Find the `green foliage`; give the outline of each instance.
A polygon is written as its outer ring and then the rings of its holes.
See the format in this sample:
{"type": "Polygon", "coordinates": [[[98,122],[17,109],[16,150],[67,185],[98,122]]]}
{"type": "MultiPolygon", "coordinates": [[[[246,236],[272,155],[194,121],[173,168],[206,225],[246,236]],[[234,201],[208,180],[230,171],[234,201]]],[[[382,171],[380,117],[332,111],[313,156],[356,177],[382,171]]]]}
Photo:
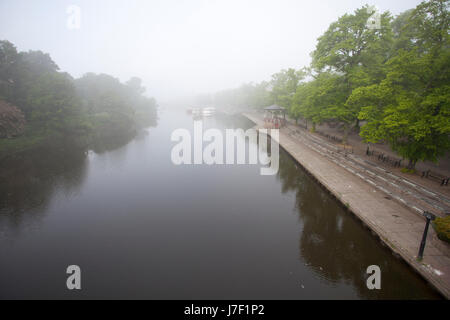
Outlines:
{"type": "Polygon", "coordinates": [[[380,16],[381,29],[369,29],[366,25],[370,14],[367,5],[353,12],[355,14],[346,14],[339,18],[338,21],[332,23],[326,32],[318,39],[318,43],[316,49],[312,54],[312,67],[318,72],[325,70],[339,73],[344,75],[350,87],[353,86],[354,78],[358,72],[364,71],[369,75],[377,72],[369,69],[381,63],[386,55],[386,50],[391,42],[392,33],[390,25],[391,16],[387,11],[380,16]]]}
{"type": "Polygon", "coordinates": [[[305,70],[297,70],[290,68],[286,70],[282,70],[276,74],[272,75],[272,79],[270,83],[271,87],[270,96],[271,94],[271,101],[285,108],[292,117],[298,118],[299,114],[292,106],[293,98],[299,84],[304,78],[306,74],[305,70]]]}
{"type": "Polygon", "coordinates": [[[450,85],[450,45],[448,31],[448,1],[435,0],[420,4],[417,8],[407,14],[407,21],[402,21],[397,40],[397,48],[403,47],[384,64],[386,76],[380,83],[355,89],[349,99],[351,103],[362,106],[359,119],[369,121],[361,130],[362,137],[369,142],[387,141],[399,155],[410,160],[408,167],[412,169],[418,161],[430,160],[435,162],[450,149],[450,85]]]}
{"type": "Polygon", "coordinates": [[[46,141],[48,137],[43,131],[38,128],[27,126],[24,135],[16,137],[13,139],[0,139],[0,159],[7,156],[15,153],[22,152],[27,150],[31,150],[41,145],[46,141]]]}
{"type": "MultiPolygon", "coordinates": [[[[154,98],[148,98],[142,95],[146,90],[141,84],[141,80],[135,77],[131,79],[124,85],[117,79],[108,75],[89,73],[74,81],[77,89],[78,94],[81,98],[82,107],[85,114],[95,117],[99,115],[101,119],[105,119],[105,115],[110,115],[106,118],[111,120],[111,127],[115,127],[118,132],[131,130],[135,127],[137,123],[149,125],[154,125],[156,120],[156,109],[157,105],[154,98]]],[[[105,128],[104,121],[102,121],[102,125],[98,128],[105,128]]],[[[97,121],[93,120],[94,128],[97,121]]]]}
{"type": "Polygon", "coordinates": [[[8,138],[12,137],[19,136],[24,132],[26,122],[23,113],[16,107],[4,101],[0,100],[0,138],[8,138]]]}
{"type": "Polygon", "coordinates": [[[447,217],[440,218],[436,218],[433,222],[432,224],[436,232],[439,239],[448,243],[450,243],[450,216],[445,216],[447,217]]]}
{"type": "MultiPolygon", "coordinates": [[[[260,108],[276,103],[286,108],[293,119],[303,118],[312,123],[312,131],[317,124],[329,121],[338,122],[344,127],[344,141],[351,127],[359,127],[360,121],[365,121],[359,132],[366,142],[386,142],[402,157],[409,160],[408,170],[414,170],[416,162],[428,160],[436,161],[450,149],[450,79],[449,0],[428,0],[394,18],[388,12],[380,13],[380,28],[368,28],[367,23],[371,13],[365,5],[352,13],[343,15],[333,22],[320,38],[312,55],[311,67],[298,70],[284,69],[274,74],[269,82],[245,84],[238,88],[198,97],[197,102],[202,105],[214,104],[219,107],[260,108]]],[[[9,41],[0,41],[0,98],[18,107],[25,115],[29,127],[38,128],[46,135],[53,133],[72,135],[82,132],[93,132],[99,135],[110,135],[122,132],[127,134],[138,125],[153,125],[156,120],[156,100],[144,96],[145,89],[140,78],[132,78],[124,84],[109,75],[89,73],[75,81],[68,75],[57,71],[58,67],[48,55],[40,51],[18,52],[9,41]]]]}
{"type": "Polygon", "coordinates": [[[27,103],[31,108],[31,116],[30,120],[36,124],[51,131],[55,131],[69,134],[74,129],[70,126],[73,118],[79,116],[80,111],[78,98],[75,91],[72,78],[67,74],[55,72],[53,73],[45,73],[38,78],[29,89],[27,103]]]}
{"type": "Polygon", "coordinates": [[[104,74],[97,75],[90,73],[75,81],[69,74],[60,72],[58,67],[49,55],[40,51],[18,52],[12,43],[5,41],[0,41],[0,99],[17,106],[23,113],[27,121],[24,136],[7,142],[0,140],[0,148],[11,151],[29,148],[42,141],[47,141],[49,137],[79,137],[91,135],[100,136],[117,136],[122,134],[128,136],[139,126],[147,126],[156,124],[156,100],[143,95],[145,90],[140,79],[135,77],[131,78],[126,84],[122,84],[119,80],[104,74]]]}
{"type": "Polygon", "coordinates": [[[202,105],[214,103],[217,107],[227,108],[231,107],[236,108],[251,108],[249,107],[260,108],[274,104],[270,92],[270,83],[263,81],[263,82],[256,84],[251,83],[242,85],[241,87],[235,89],[225,90],[216,93],[212,98],[204,98],[197,102],[202,105]]]}
{"type": "Polygon", "coordinates": [[[436,161],[450,149],[450,86],[450,57],[448,0],[431,0],[401,14],[393,20],[388,13],[381,14],[381,29],[375,30],[368,29],[365,24],[368,16],[367,6],[357,10],[352,15],[346,14],[330,25],[329,29],[319,38],[317,48],[312,54],[312,81],[299,85],[293,99],[293,113],[316,124],[332,120],[343,124],[345,141],[349,129],[361,120],[366,122],[359,132],[365,141],[374,143],[385,141],[401,156],[409,160],[408,168],[413,169],[418,161],[436,161]]]}
{"type": "Polygon", "coordinates": [[[338,104],[345,102],[342,93],[336,90],[339,88],[340,76],[327,72],[319,74],[314,80],[299,85],[293,98],[293,102],[292,109],[302,117],[310,121],[314,124],[317,124],[329,118],[332,111],[336,109],[338,104]],[[339,102],[339,96],[341,97],[339,102]]]}
{"type": "Polygon", "coordinates": [[[302,118],[312,123],[312,130],[318,124],[329,121],[341,123],[344,129],[344,142],[351,127],[357,127],[365,142],[386,142],[403,158],[409,159],[408,170],[413,172],[416,162],[428,160],[436,161],[450,149],[450,75],[449,0],[431,0],[422,2],[416,8],[405,11],[393,19],[389,12],[380,13],[380,28],[369,28],[367,24],[371,11],[368,6],[364,6],[353,13],[344,15],[330,25],[326,32],[319,39],[312,56],[311,67],[300,70],[288,69],[274,74],[270,82],[245,85],[237,89],[225,91],[216,95],[215,104],[261,107],[276,103],[286,108],[293,119],[302,118]],[[365,123],[360,129],[361,119],[365,123]],[[309,81],[303,83],[306,76],[309,81]]]}
{"type": "Polygon", "coordinates": [[[19,56],[16,48],[11,42],[7,41],[0,41],[0,98],[8,101],[9,102],[14,102],[10,100],[13,95],[13,91],[14,85],[16,78],[16,70],[19,63],[19,56]]]}
{"type": "Polygon", "coordinates": [[[367,5],[350,14],[346,14],[330,25],[327,31],[319,38],[316,49],[312,54],[312,68],[320,75],[325,72],[334,75],[336,81],[325,81],[316,85],[322,88],[317,91],[326,101],[326,105],[315,108],[319,122],[327,120],[336,120],[344,124],[344,141],[346,140],[349,129],[357,123],[360,105],[348,101],[354,89],[364,85],[370,85],[378,81],[383,75],[383,65],[390,52],[385,48],[389,48],[392,41],[392,30],[390,25],[391,17],[387,12],[380,15],[380,29],[372,29],[367,27],[367,22],[370,15],[367,5]]]}
{"type": "Polygon", "coordinates": [[[411,174],[413,174],[417,171],[414,169],[403,168],[402,167],[401,172],[411,174]]]}
{"type": "Polygon", "coordinates": [[[275,103],[286,108],[291,116],[298,119],[298,114],[292,107],[293,97],[299,84],[304,78],[306,74],[305,70],[296,70],[291,68],[284,70],[272,75],[270,83],[265,81],[256,84],[252,83],[245,84],[235,89],[225,90],[218,92],[212,97],[207,96],[199,97],[196,103],[205,105],[214,103],[214,105],[223,108],[263,108],[275,103]]]}

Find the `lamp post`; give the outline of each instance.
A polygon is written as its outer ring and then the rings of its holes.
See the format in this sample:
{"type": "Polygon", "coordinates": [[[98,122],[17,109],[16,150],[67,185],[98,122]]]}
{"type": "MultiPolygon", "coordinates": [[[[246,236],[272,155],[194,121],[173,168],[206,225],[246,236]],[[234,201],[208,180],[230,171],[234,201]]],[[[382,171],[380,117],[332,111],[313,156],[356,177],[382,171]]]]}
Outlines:
{"type": "Polygon", "coordinates": [[[424,215],[426,219],[426,223],[422,239],[419,250],[418,256],[418,260],[422,260],[423,258],[424,249],[425,249],[427,235],[430,222],[431,221],[435,220],[436,216],[433,214],[427,211],[426,211],[422,214],[424,215]]]}

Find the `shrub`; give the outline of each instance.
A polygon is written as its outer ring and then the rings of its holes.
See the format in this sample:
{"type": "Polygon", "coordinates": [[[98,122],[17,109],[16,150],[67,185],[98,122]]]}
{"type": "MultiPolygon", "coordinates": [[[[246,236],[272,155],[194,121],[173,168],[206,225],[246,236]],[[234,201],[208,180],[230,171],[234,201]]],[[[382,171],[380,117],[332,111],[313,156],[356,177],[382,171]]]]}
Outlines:
{"type": "Polygon", "coordinates": [[[433,226],[436,232],[439,239],[446,242],[450,243],[450,215],[443,218],[436,218],[433,222],[433,226]]]}
{"type": "Polygon", "coordinates": [[[25,118],[22,112],[16,107],[4,101],[0,100],[0,138],[8,138],[22,135],[24,133],[25,125],[25,118]]]}
{"type": "Polygon", "coordinates": [[[413,169],[406,168],[405,167],[401,169],[401,172],[406,173],[412,174],[416,172],[416,171],[417,170],[413,169]]]}

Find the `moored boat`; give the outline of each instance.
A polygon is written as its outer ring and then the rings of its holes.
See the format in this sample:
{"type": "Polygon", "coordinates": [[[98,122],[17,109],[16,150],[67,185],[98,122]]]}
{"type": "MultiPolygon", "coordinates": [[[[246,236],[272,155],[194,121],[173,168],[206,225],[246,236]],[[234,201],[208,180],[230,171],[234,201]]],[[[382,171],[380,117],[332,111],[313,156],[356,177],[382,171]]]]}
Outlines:
{"type": "Polygon", "coordinates": [[[205,116],[210,116],[214,114],[216,110],[214,107],[206,107],[208,108],[203,108],[202,110],[202,114],[205,116]]]}

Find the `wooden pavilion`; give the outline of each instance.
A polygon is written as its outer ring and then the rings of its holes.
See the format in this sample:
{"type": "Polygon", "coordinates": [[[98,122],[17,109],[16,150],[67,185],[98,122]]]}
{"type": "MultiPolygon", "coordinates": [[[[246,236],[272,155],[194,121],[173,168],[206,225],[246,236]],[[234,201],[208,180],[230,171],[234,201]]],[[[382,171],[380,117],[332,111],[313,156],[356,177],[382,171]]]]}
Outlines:
{"type": "Polygon", "coordinates": [[[268,107],[264,108],[265,112],[264,116],[265,128],[272,129],[277,129],[283,127],[286,123],[286,109],[282,107],[275,104],[268,107]]]}

